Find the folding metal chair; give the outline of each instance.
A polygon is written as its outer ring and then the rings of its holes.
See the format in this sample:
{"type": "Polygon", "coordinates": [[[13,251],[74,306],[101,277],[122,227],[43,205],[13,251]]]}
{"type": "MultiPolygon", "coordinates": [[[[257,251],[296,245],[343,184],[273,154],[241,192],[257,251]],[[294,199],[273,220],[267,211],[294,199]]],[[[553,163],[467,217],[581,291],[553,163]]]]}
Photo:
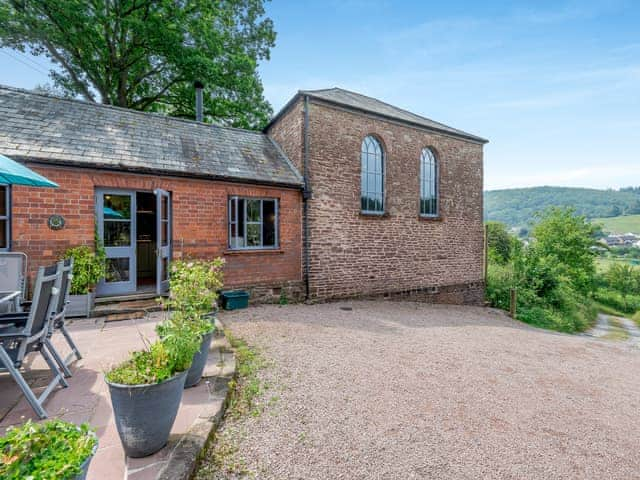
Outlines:
{"type": "Polygon", "coordinates": [[[28,401],[40,418],[47,418],[47,413],[43,407],[44,402],[57,386],[67,387],[68,385],[55,362],[50,356],[53,349],[49,337],[49,333],[60,290],[62,277],[58,264],[47,268],[39,267],[35,284],[32,304],[25,326],[18,326],[8,323],[0,324],[0,371],[8,371],[20,388],[28,401]],[[39,397],[35,395],[24,378],[20,371],[26,356],[32,352],[40,352],[53,374],[53,378],[39,397]]]}
{"type": "MultiPolygon", "coordinates": [[[[71,352],[63,359],[57,350],[52,345],[51,350],[51,354],[56,362],[67,378],[72,376],[69,366],[75,357],[79,360],[83,357],[70,335],[65,325],[65,318],[73,275],[73,258],[58,261],[57,268],[61,277],[60,284],[60,294],[58,295],[48,334],[50,340],[55,330],[60,330],[71,350],[71,352]]],[[[12,313],[0,314],[0,326],[4,323],[12,323],[17,326],[25,326],[28,318],[28,313],[24,312],[12,313]]]]}
{"type": "MultiPolygon", "coordinates": [[[[27,283],[26,279],[27,267],[27,257],[24,253],[18,252],[0,252],[0,294],[5,293],[20,292],[15,302],[15,311],[21,311],[21,306],[26,297],[26,289],[27,283]]],[[[0,305],[0,312],[7,311],[8,304],[0,305]]]]}

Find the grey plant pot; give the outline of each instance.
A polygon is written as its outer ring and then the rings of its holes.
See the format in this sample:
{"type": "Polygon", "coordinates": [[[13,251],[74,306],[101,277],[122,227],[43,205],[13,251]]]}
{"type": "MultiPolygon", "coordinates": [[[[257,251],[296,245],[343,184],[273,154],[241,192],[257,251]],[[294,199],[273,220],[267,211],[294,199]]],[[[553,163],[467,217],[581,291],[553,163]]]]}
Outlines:
{"type": "Polygon", "coordinates": [[[95,292],[89,292],[91,293],[80,295],[69,295],[68,300],[69,302],[66,307],[65,316],[70,318],[73,317],[89,317],[93,311],[95,300],[95,292]]]}
{"type": "Polygon", "coordinates": [[[98,447],[98,443],[96,441],[96,443],[91,454],[87,457],[81,465],[80,467],[81,471],[74,479],[75,480],[86,480],[86,478],[88,471],[89,466],[91,461],[95,455],[96,452],[98,447]]]}
{"type": "Polygon", "coordinates": [[[135,458],[148,456],[158,451],[166,445],[181,402],[187,371],[184,371],[161,383],[149,385],[124,385],[107,382],[109,388],[116,425],[126,455],[135,458]]]}
{"type": "Polygon", "coordinates": [[[191,366],[188,372],[185,384],[185,388],[190,388],[196,386],[202,377],[203,372],[206,364],[213,335],[213,330],[210,333],[203,335],[200,349],[194,354],[191,366]]]}

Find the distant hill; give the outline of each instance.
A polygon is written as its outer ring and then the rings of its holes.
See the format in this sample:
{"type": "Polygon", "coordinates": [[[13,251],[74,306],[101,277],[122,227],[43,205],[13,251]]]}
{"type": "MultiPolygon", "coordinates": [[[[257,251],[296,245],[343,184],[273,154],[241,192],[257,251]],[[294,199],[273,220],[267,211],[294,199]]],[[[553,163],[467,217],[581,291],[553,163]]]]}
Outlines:
{"type": "Polygon", "coordinates": [[[599,218],[593,219],[593,223],[595,223],[603,225],[603,231],[614,234],[634,233],[640,235],[640,215],[626,215],[622,216],[605,218],[599,218]]]}
{"type": "Polygon", "coordinates": [[[616,217],[622,215],[640,214],[640,187],[628,188],[617,190],[605,190],[565,187],[545,187],[538,187],[498,190],[486,191],[484,195],[485,209],[485,219],[499,221],[513,227],[524,227],[528,225],[536,212],[542,211],[551,206],[574,207],[578,213],[591,218],[601,218],[616,217]]]}

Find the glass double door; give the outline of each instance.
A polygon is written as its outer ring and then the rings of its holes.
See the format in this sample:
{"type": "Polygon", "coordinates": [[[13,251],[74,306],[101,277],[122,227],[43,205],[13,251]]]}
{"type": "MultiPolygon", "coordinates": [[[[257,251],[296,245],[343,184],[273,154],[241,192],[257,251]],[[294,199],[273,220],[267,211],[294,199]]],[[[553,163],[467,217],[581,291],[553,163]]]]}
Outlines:
{"type": "Polygon", "coordinates": [[[143,248],[142,239],[144,239],[144,249],[152,248],[151,253],[155,258],[155,287],[148,285],[160,295],[168,290],[168,275],[171,252],[171,202],[169,193],[163,190],[155,190],[153,194],[133,191],[98,189],[96,195],[97,232],[106,254],[106,270],[104,279],[100,281],[97,287],[97,294],[101,296],[131,294],[138,290],[138,261],[140,257],[138,250],[143,248]],[[151,223],[154,235],[149,235],[148,215],[153,215],[156,220],[151,223]],[[142,202],[148,198],[140,195],[155,196],[151,202],[142,202]],[[139,220],[145,218],[145,222],[139,226],[139,220]],[[153,244],[149,245],[149,237],[152,237],[153,244]],[[141,199],[139,208],[137,198],[141,199]],[[141,243],[137,244],[140,235],[141,243]]]}

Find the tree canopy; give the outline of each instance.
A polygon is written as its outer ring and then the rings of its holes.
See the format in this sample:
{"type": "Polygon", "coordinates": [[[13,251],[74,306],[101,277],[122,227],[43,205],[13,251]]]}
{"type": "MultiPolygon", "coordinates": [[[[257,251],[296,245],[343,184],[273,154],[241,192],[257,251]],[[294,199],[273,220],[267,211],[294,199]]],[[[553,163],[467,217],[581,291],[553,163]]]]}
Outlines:
{"type": "Polygon", "coordinates": [[[221,124],[249,128],[258,128],[267,121],[272,109],[264,98],[261,80],[257,72],[258,61],[268,58],[275,41],[275,34],[272,21],[266,17],[262,0],[0,0],[0,46],[47,57],[58,67],[50,72],[55,88],[68,96],[80,96],[89,101],[148,111],[159,111],[174,116],[194,117],[194,80],[205,84],[204,119],[221,124]]]}

